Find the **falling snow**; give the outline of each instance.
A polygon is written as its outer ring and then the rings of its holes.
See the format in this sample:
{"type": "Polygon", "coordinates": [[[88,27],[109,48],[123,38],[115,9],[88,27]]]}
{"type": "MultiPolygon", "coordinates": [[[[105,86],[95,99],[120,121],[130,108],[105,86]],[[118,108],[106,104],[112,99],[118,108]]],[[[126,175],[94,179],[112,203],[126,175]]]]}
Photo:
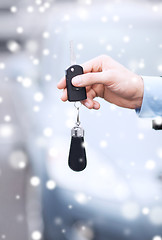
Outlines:
{"type": "MultiPolygon", "coordinates": [[[[79,174],[68,169],[67,159],[70,135],[70,130],[75,125],[76,115],[70,102],[62,103],[57,94],[59,94],[54,86],[64,74],[65,65],[69,65],[68,38],[72,37],[75,42],[76,59],[78,64],[101,54],[107,54],[111,57],[116,59],[131,70],[140,75],[162,75],[162,62],[161,53],[162,45],[160,34],[155,35],[154,29],[149,27],[149,19],[145,30],[137,8],[133,9],[137,16],[130,12],[130,3],[126,4],[124,12],[122,12],[122,1],[115,1],[115,5],[103,0],[103,7],[92,0],[77,0],[71,11],[68,7],[57,8],[57,1],[34,0],[25,4],[14,4],[9,6],[10,15],[13,20],[12,30],[10,34],[7,21],[3,24],[6,32],[5,53],[0,59],[0,70],[2,86],[0,96],[0,106],[2,110],[0,129],[1,150],[5,152],[8,146],[8,155],[2,159],[4,166],[0,166],[0,174],[1,182],[7,178],[14,191],[11,196],[9,192],[8,183],[5,187],[6,194],[5,199],[12,199],[17,206],[16,210],[15,221],[17,225],[22,224],[31,214],[32,218],[29,235],[31,240],[43,240],[43,226],[42,209],[48,209],[48,204],[44,206],[42,199],[48,197],[54,206],[50,208],[50,215],[57,210],[58,214],[51,217],[52,229],[55,227],[60,234],[60,238],[89,239],[95,238],[95,227],[98,221],[105,221],[106,214],[111,217],[111,212],[116,211],[120,220],[124,220],[120,234],[126,238],[134,238],[132,229],[123,224],[125,220],[135,225],[141,216],[147,225],[149,222],[150,230],[154,230],[149,240],[162,240],[162,234],[155,229],[162,225],[162,207],[161,202],[162,196],[159,189],[161,182],[161,170],[162,148],[160,135],[151,130],[151,120],[148,128],[147,119],[138,119],[134,110],[122,109],[113,104],[101,103],[101,109],[97,111],[92,110],[88,111],[82,105],[80,117],[85,131],[85,140],[82,146],[87,152],[87,169],[79,174]],[[24,201],[29,208],[38,206],[39,210],[35,209],[28,212],[28,216],[22,215],[20,207],[24,201]],[[85,210],[84,221],[80,221],[80,212],[83,206],[85,210]],[[43,165],[42,173],[49,177],[45,180],[38,172],[43,165]],[[68,217],[73,220],[72,226],[66,227],[68,217]],[[58,196],[59,204],[54,200],[58,190],[62,193],[58,196]],[[39,200],[39,194],[34,194],[41,189],[43,198],[39,200]],[[58,212],[61,208],[69,213],[65,217],[63,211],[58,212]],[[13,176],[6,173],[7,165],[13,176]],[[11,91],[6,90],[9,85],[13,85],[11,91]],[[75,211],[79,216],[73,219],[75,211]],[[14,182],[15,177],[18,176],[18,181],[14,182]],[[93,212],[94,218],[89,214],[93,212]],[[43,190],[47,191],[47,197],[43,190]],[[131,190],[132,196],[128,195],[131,190]],[[135,200],[131,200],[133,195],[135,200]]],[[[162,8],[158,2],[154,3],[150,1],[146,10],[141,3],[136,3],[145,17],[151,19],[151,25],[158,31],[162,8]]],[[[7,232],[2,227],[0,239],[9,239],[7,232]]],[[[155,120],[157,125],[162,124],[162,118],[158,116],[155,120]]],[[[130,78],[131,84],[136,84],[137,78],[130,78]]],[[[82,162],[82,157],[78,160],[82,162]]]]}
{"type": "Polygon", "coordinates": [[[42,236],[41,232],[37,231],[33,231],[35,232],[32,232],[31,237],[33,240],[39,240],[43,237],[42,236]]]}
{"type": "Polygon", "coordinates": [[[40,178],[36,177],[38,176],[33,176],[30,180],[30,184],[35,187],[37,187],[40,183],[40,178]]]}

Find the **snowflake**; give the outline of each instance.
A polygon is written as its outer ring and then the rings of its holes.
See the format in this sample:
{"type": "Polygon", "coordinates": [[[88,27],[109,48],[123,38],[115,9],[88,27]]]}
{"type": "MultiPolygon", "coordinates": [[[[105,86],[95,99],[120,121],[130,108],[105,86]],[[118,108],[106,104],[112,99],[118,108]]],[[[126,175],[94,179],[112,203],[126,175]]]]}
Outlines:
{"type": "Polygon", "coordinates": [[[77,48],[78,50],[82,50],[83,49],[83,45],[84,44],[81,43],[77,44],[77,48]]]}
{"type": "Polygon", "coordinates": [[[157,207],[153,207],[151,211],[150,210],[149,218],[152,224],[153,223],[155,225],[161,225],[162,223],[162,207],[156,206],[157,207]]]}
{"type": "Polygon", "coordinates": [[[15,41],[10,41],[7,43],[7,47],[9,51],[14,52],[18,52],[16,51],[20,50],[20,45],[15,41]]]}
{"type": "Polygon", "coordinates": [[[16,195],[15,199],[16,198],[18,201],[20,199],[20,195],[16,195]]]}
{"type": "Polygon", "coordinates": [[[100,142],[100,147],[103,148],[107,147],[107,141],[103,140],[101,141],[100,142]]]}
{"type": "Polygon", "coordinates": [[[139,68],[142,69],[145,67],[144,59],[141,59],[139,63],[139,68]]]}
{"type": "Polygon", "coordinates": [[[34,11],[34,10],[33,6],[28,6],[27,9],[28,14],[29,13],[33,13],[34,11]]]}
{"type": "Polygon", "coordinates": [[[158,157],[162,159],[162,148],[159,148],[157,151],[157,153],[158,157]]]}
{"type": "Polygon", "coordinates": [[[29,78],[23,78],[22,81],[22,85],[27,88],[31,86],[32,84],[32,80],[29,78]]]}
{"type": "Polygon", "coordinates": [[[42,54],[46,56],[49,55],[50,52],[49,49],[43,49],[42,54]]]}
{"type": "Polygon", "coordinates": [[[138,136],[138,138],[139,140],[143,140],[144,138],[144,134],[143,133],[139,133],[138,136]]]}
{"type": "Polygon", "coordinates": [[[89,12],[84,8],[80,8],[78,12],[77,11],[77,16],[82,20],[84,21],[87,20],[88,16],[89,18],[89,12]]]}
{"type": "Polygon", "coordinates": [[[40,183],[40,178],[36,177],[38,176],[33,176],[30,180],[30,184],[35,187],[37,187],[40,183]]]}
{"type": "Polygon", "coordinates": [[[4,118],[4,119],[6,122],[10,122],[11,121],[11,117],[8,115],[7,114],[4,118]]]}
{"type": "Polygon", "coordinates": [[[82,147],[85,148],[89,147],[88,146],[88,143],[86,141],[82,143],[82,147]]]}
{"type": "Polygon", "coordinates": [[[128,36],[124,36],[123,39],[124,42],[126,43],[130,42],[130,37],[128,36]]]}
{"type": "Polygon", "coordinates": [[[54,148],[50,148],[49,151],[49,155],[52,157],[57,157],[58,155],[58,149],[53,147],[54,148]]]}
{"type": "Polygon", "coordinates": [[[92,4],[92,0],[85,0],[85,4],[87,5],[91,5],[92,4]]]}
{"type": "Polygon", "coordinates": [[[42,235],[40,231],[34,231],[33,233],[32,231],[31,238],[34,240],[40,240],[42,237],[42,235]]]}
{"type": "Polygon", "coordinates": [[[38,65],[39,64],[39,60],[37,59],[33,59],[33,63],[34,65],[38,65]]]}
{"type": "Polygon", "coordinates": [[[158,71],[161,72],[162,72],[162,64],[158,66],[158,71]]]}
{"type": "Polygon", "coordinates": [[[113,21],[116,22],[118,22],[120,19],[118,15],[114,15],[113,17],[113,21]]]}
{"type": "Polygon", "coordinates": [[[34,106],[33,109],[34,112],[39,112],[40,111],[40,107],[38,106],[34,106]]]}
{"type": "Polygon", "coordinates": [[[77,202],[81,204],[86,204],[88,200],[87,196],[83,193],[77,193],[77,195],[76,193],[74,197],[77,202]]]}
{"type": "Polygon", "coordinates": [[[9,157],[9,161],[11,166],[16,169],[21,169],[25,168],[28,162],[28,159],[26,153],[21,150],[17,150],[13,151],[9,157]]]}
{"type": "Polygon", "coordinates": [[[149,208],[145,207],[142,209],[142,214],[144,215],[148,215],[150,211],[149,208]]]}
{"type": "Polygon", "coordinates": [[[17,82],[22,82],[23,78],[22,76],[18,76],[17,78],[17,82]]]}
{"type": "Polygon", "coordinates": [[[152,9],[155,13],[156,12],[160,9],[157,8],[159,7],[155,5],[155,6],[152,7],[152,9]]]}
{"type": "Polygon", "coordinates": [[[17,7],[15,6],[11,6],[10,10],[12,13],[16,13],[17,11],[17,7]]]}
{"type": "Polygon", "coordinates": [[[101,19],[102,22],[105,23],[108,21],[108,20],[106,16],[102,16],[101,19]]]}
{"type": "Polygon", "coordinates": [[[45,7],[41,6],[39,8],[39,12],[42,13],[46,12],[45,11],[45,7]]]}
{"type": "Polygon", "coordinates": [[[51,190],[55,189],[56,185],[56,183],[52,180],[48,180],[46,183],[46,185],[47,189],[51,190]]]}
{"type": "Polygon", "coordinates": [[[1,237],[2,239],[6,239],[6,235],[3,234],[1,237]]]}
{"type": "Polygon", "coordinates": [[[9,125],[2,125],[0,128],[0,136],[6,138],[11,137],[13,134],[13,127],[9,125]]]}
{"type": "Polygon", "coordinates": [[[17,27],[16,31],[17,31],[18,34],[22,34],[24,31],[23,27],[17,27]]]}
{"type": "Polygon", "coordinates": [[[53,133],[53,130],[50,128],[45,128],[43,131],[44,136],[49,137],[51,137],[53,133]]]}
{"type": "Polygon", "coordinates": [[[52,76],[48,74],[49,75],[45,75],[45,80],[47,81],[51,81],[52,77],[52,76]]]}
{"type": "Polygon", "coordinates": [[[106,47],[107,52],[108,51],[112,51],[112,45],[108,44],[106,47]]]}
{"type": "Polygon", "coordinates": [[[99,42],[102,46],[105,42],[105,39],[104,38],[100,38],[99,41],[99,42]]]}
{"type": "Polygon", "coordinates": [[[3,62],[0,62],[0,69],[3,69],[1,70],[5,69],[6,66],[5,65],[3,62]]]}
{"type": "Polygon", "coordinates": [[[135,162],[131,162],[130,164],[133,168],[135,166],[135,162]]]}
{"type": "Polygon", "coordinates": [[[37,102],[41,102],[42,101],[44,97],[42,93],[40,92],[38,92],[34,94],[34,100],[37,102]]]}
{"type": "Polygon", "coordinates": [[[55,225],[61,225],[62,223],[62,219],[60,217],[56,217],[54,220],[55,225]]]}
{"type": "Polygon", "coordinates": [[[43,38],[47,39],[47,38],[51,37],[50,36],[49,32],[43,32],[42,37],[43,35],[43,38]]]}
{"type": "Polygon", "coordinates": [[[4,102],[3,101],[3,98],[1,96],[0,98],[0,103],[4,102]]]}
{"type": "Polygon", "coordinates": [[[65,14],[62,21],[69,21],[70,20],[70,16],[67,14],[65,14]]]}
{"type": "Polygon", "coordinates": [[[122,213],[122,214],[125,218],[129,220],[133,220],[137,218],[138,217],[140,213],[140,209],[138,204],[134,202],[127,202],[126,204],[125,202],[121,209],[122,213]]]}
{"type": "Polygon", "coordinates": [[[49,6],[51,6],[49,2],[45,2],[44,5],[44,7],[47,9],[51,7],[49,6]]]}
{"type": "Polygon", "coordinates": [[[66,233],[66,230],[64,229],[62,229],[62,233],[66,233]]]}
{"type": "Polygon", "coordinates": [[[37,0],[34,2],[38,5],[41,5],[42,4],[42,0],[37,0]]]}
{"type": "Polygon", "coordinates": [[[162,240],[162,238],[159,236],[154,236],[152,240],[162,240]]]}

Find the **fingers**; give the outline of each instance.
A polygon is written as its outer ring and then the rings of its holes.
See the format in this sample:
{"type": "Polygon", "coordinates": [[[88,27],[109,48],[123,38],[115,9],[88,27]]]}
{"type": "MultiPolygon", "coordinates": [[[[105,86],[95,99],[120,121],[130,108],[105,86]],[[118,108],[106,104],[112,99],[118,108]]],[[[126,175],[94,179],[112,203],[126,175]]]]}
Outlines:
{"type": "Polygon", "coordinates": [[[66,87],[63,91],[61,98],[61,100],[65,102],[65,100],[66,102],[68,98],[67,95],[67,89],[66,87]]]}
{"type": "Polygon", "coordinates": [[[82,104],[88,108],[89,109],[94,109],[98,110],[100,107],[100,105],[97,101],[93,100],[96,96],[96,94],[94,90],[92,89],[90,89],[87,93],[87,99],[83,101],[82,100],[82,104]]]}
{"type": "MultiPolygon", "coordinates": [[[[100,108],[100,104],[96,101],[92,99],[96,96],[93,90],[94,89],[90,89],[90,91],[88,91],[87,95],[87,99],[80,102],[83,104],[83,105],[89,109],[93,109],[98,110],[100,108]]],[[[68,98],[67,97],[67,89],[66,87],[63,91],[61,98],[61,100],[65,102],[65,100],[66,102],[68,98]]]]}
{"type": "MultiPolygon", "coordinates": [[[[88,61],[81,65],[83,67],[84,71],[84,73],[92,72],[96,72],[100,71],[98,72],[102,71],[102,62],[103,56],[98,56],[100,57],[97,57],[89,61],[88,61]]],[[[64,76],[57,85],[57,88],[60,89],[64,89],[66,86],[66,80],[64,76]]]]}
{"type": "Polygon", "coordinates": [[[96,72],[100,71],[98,72],[102,71],[102,57],[101,56],[97,57],[86,62],[80,65],[83,67],[84,73],[92,72],[96,72]]]}
{"type": "Polygon", "coordinates": [[[100,107],[100,103],[96,101],[93,101],[94,105],[93,104],[93,109],[98,110],[100,107]]]}
{"type": "MultiPolygon", "coordinates": [[[[65,100],[66,102],[68,98],[67,93],[67,88],[64,88],[63,92],[62,93],[61,100],[65,102],[65,100]]],[[[91,89],[91,87],[89,86],[85,88],[87,89],[86,90],[87,94],[88,94],[91,89]]]]}
{"type": "Polygon", "coordinates": [[[84,71],[84,73],[93,72],[100,72],[104,70],[104,67],[105,63],[112,65],[111,64],[112,60],[109,56],[105,55],[101,55],[97,57],[82,64],[80,65],[83,67],[84,71]]]}
{"type": "Polygon", "coordinates": [[[100,106],[99,102],[96,101],[89,98],[85,99],[87,100],[82,101],[82,104],[89,109],[93,109],[97,110],[101,107],[100,106]]]}
{"type": "MultiPolygon", "coordinates": [[[[86,100],[80,102],[83,104],[83,105],[89,109],[93,109],[98,110],[100,108],[100,104],[96,101],[91,98],[87,98],[86,100]]],[[[63,93],[61,99],[61,100],[65,102],[66,100],[67,102],[67,89],[66,87],[63,91],[63,93]]]]}
{"type": "Polygon", "coordinates": [[[64,89],[66,86],[66,80],[64,76],[57,85],[57,88],[60,89],[64,89]]]}
{"type": "MultiPolygon", "coordinates": [[[[108,69],[111,69],[112,65],[114,65],[114,63],[116,63],[113,59],[108,56],[104,55],[102,55],[100,56],[95,58],[80,65],[84,68],[83,69],[85,74],[84,75],[87,73],[99,73],[104,71],[105,69],[104,70],[104,65],[108,65],[109,66],[108,69]]],[[[66,80],[64,76],[57,85],[57,88],[60,89],[64,89],[66,86],[66,80]]],[[[97,81],[96,83],[98,83],[97,81]]],[[[78,84],[77,86],[79,86],[78,84]]],[[[99,81],[99,78],[98,79],[99,81]]]]}
{"type": "Polygon", "coordinates": [[[102,84],[107,85],[111,84],[112,76],[112,71],[103,71],[105,72],[88,73],[81,75],[79,75],[73,78],[72,80],[72,84],[77,87],[84,87],[89,86],[95,84],[102,84]]]}

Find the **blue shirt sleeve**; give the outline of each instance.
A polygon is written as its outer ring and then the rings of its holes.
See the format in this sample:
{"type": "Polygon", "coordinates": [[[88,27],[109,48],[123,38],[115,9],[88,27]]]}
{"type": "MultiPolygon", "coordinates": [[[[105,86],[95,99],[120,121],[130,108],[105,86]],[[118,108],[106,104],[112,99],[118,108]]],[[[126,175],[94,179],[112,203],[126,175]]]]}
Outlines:
{"type": "Polygon", "coordinates": [[[146,118],[153,118],[158,116],[162,116],[162,78],[160,77],[142,76],[142,78],[144,82],[144,92],[142,104],[141,108],[137,109],[136,110],[137,115],[142,118],[148,117],[146,118]]]}

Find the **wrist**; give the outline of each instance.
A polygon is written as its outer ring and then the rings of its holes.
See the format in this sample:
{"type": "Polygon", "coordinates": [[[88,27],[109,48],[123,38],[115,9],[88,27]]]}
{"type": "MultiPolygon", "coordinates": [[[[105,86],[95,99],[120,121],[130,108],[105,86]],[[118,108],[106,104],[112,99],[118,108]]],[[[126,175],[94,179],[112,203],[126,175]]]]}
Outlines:
{"type": "Polygon", "coordinates": [[[137,82],[136,85],[136,99],[134,108],[137,109],[137,108],[141,108],[143,100],[144,90],[144,83],[142,77],[138,75],[136,75],[137,82]]]}

